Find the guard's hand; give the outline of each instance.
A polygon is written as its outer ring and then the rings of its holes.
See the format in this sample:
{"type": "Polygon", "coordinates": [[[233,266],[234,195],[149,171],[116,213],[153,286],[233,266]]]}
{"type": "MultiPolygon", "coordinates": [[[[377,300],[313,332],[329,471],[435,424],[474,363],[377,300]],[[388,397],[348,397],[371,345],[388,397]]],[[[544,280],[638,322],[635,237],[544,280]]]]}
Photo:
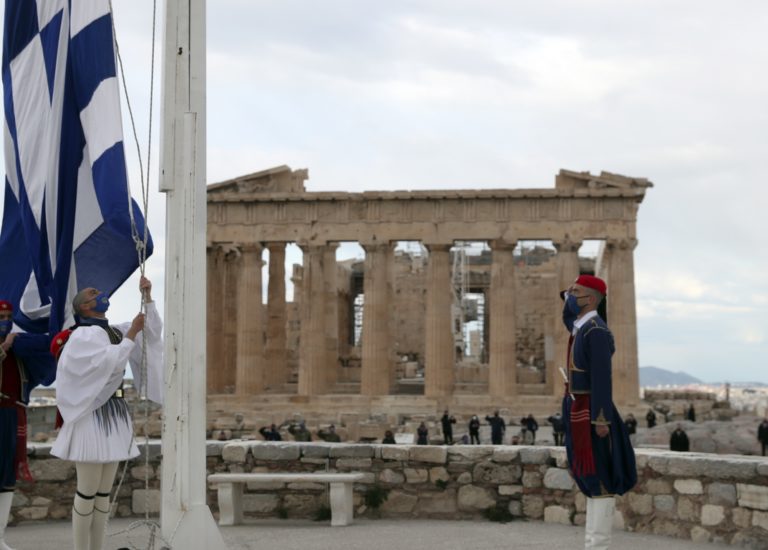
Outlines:
{"type": "Polygon", "coordinates": [[[1,348],[2,346],[3,351],[8,352],[12,346],[16,336],[17,336],[17,333],[11,333],[6,336],[6,337],[4,341],[0,346],[1,348]]]}
{"type": "Polygon", "coordinates": [[[144,328],[145,320],[145,316],[143,313],[139,313],[133,320],[129,329],[127,333],[126,332],[126,337],[134,341],[137,334],[144,328]]]}
{"type": "Polygon", "coordinates": [[[150,280],[146,277],[142,276],[140,280],[140,284],[139,286],[140,292],[144,293],[145,301],[147,302],[152,302],[151,294],[152,284],[150,280]]]}
{"type": "Polygon", "coordinates": [[[595,431],[598,436],[599,437],[603,438],[607,436],[608,435],[610,431],[609,426],[605,425],[598,425],[595,427],[595,431]]]}

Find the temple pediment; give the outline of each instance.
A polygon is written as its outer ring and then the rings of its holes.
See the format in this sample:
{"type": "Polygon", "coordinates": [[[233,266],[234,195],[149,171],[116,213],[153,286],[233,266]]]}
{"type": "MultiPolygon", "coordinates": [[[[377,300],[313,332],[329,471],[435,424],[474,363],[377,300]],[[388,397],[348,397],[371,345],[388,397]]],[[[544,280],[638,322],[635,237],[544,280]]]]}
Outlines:
{"type": "Polygon", "coordinates": [[[630,177],[603,171],[598,175],[594,175],[588,172],[578,172],[561,169],[557,176],[555,185],[557,189],[602,189],[607,188],[630,189],[644,189],[654,186],[651,182],[645,178],[630,177]]]}
{"type": "Polygon", "coordinates": [[[305,188],[304,182],[308,179],[308,169],[291,170],[286,164],[217,183],[207,186],[208,197],[219,197],[244,194],[267,193],[305,193],[305,188]]]}

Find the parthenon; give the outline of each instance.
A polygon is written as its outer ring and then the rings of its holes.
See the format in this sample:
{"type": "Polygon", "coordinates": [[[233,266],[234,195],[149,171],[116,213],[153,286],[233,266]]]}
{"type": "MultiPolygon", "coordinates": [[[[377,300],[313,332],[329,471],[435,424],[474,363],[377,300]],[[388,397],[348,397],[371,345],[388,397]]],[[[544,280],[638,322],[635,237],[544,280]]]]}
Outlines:
{"type": "Polygon", "coordinates": [[[562,305],[558,290],[566,288],[580,272],[592,272],[606,279],[608,287],[608,321],[616,340],[613,375],[614,397],[618,404],[633,405],[639,397],[634,271],[637,211],[651,182],[643,178],[560,170],[554,188],[335,192],[306,192],[304,184],[309,172],[281,166],[208,186],[208,395],[234,394],[238,399],[285,394],[293,402],[316,404],[353,400],[385,406],[397,395],[411,395],[408,402],[437,407],[487,403],[511,407],[525,399],[554,403],[563,390],[558,367],[564,366],[568,336],[560,320],[562,305]],[[286,300],[286,245],[299,246],[304,260],[291,273],[295,288],[292,301],[286,300]],[[336,249],[346,242],[359,243],[366,253],[363,262],[337,262],[336,249]],[[596,259],[587,264],[577,254],[584,241],[601,241],[596,259]],[[262,257],[268,251],[267,301],[263,303],[262,257]],[[465,243],[479,243],[480,253],[467,256],[465,243]],[[541,241],[552,242],[550,251],[532,245],[541,241]],[[472,330],[461,322],[470,319],[472,330]]]}

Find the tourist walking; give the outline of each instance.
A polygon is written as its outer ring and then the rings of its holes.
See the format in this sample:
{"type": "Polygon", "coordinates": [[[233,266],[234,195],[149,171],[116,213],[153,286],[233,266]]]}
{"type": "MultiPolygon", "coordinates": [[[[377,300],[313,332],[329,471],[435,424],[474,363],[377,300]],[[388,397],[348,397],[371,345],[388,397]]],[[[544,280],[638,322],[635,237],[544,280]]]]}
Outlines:
{"type": "Polygon", "coordinates": [[[417,445],[428,445],[428,429],[424,422],[422,421],[417,429],[417,445]]]}
{"type": "Polygon", "coordinates": [[[479,432],[480,428],[480,423],[479,419],[477,415],[473,415],[468,425],[469,434],[470,438],[470,444],[480,444],[479,432]]]}
{"type": "Polygon", "coordinates": [[[530,444],[535,444],[536,437],[536,433],[538,430],[538,424],[534,417],[530,414],[523,419],[524,425],[530,434],[530,444]]]}
{"type": "Polygon", "coordinates": [[[625,420],[625,424],[629,435],[635,435],[637,428],[637,421],[632,413],[630,413],[625,420]]]}
{"type": "Polygon", "coordinates": [[[647,426],[648,428],[652,428],[656,426],[656,415],[652,409],[649,409],[646,415],[647,426]]]}
{"type": "Polygon", "coordinates": [[[566,433],[565,438],[569,469],[578,487],[587,496],[585,539],[585,549],[608,549],[611,539],[613,518],[615,507],[615,495],[623,495],[638,482],[635,457],[626,428],[613,402],[611,377],[612,373],[611,359],[615,349],[613,336],[604,320],[598,313],[606,294],[606,284],[602,279],[589,275],[582,275],[561,295],[564,299],[563,321],[570,334],[567,359],[568,375],[563,403],[566,433]]]}
{"type": "Polygon", "coordinates": [[[547,418],[547,421],[551,424],[553,432],[554,444],[557,446],[563,446],[564,430],[564,424],[562,415],[558,412],[547,418]]]}
{"type": "Polygon", "coordinates": [[[692,422],[696,422],[696,416],[695,409],[693,403],[691,403],[688,409],[687,414],[687,419],[691,421],[692,422]]]}
{"type": "Polygon", "coordinates": [[[502,444],[503,439],[506,429],[506,425],[504,419],[499,415],[499,411],[495,410],[493,416],[486,416],[485,419],[491,426],[491,434],[492,444],[497,445],[502,444]]]}

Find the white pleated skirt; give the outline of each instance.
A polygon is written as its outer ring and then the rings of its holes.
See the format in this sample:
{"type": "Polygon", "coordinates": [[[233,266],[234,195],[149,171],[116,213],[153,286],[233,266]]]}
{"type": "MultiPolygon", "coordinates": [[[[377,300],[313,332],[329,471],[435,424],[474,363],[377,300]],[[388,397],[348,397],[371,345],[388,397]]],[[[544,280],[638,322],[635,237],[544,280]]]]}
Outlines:
{"type": "Polygon", "coordinates": [[[76,462],[103,463],[124,461],[139,455],[139,451],[134,441],[132,420],[126,405],[124,414],[106,414],[103,409],[95,411],[73,422],[65,422],[62,427],[51,449],[51,454],[59,458],[76,462]]]}

